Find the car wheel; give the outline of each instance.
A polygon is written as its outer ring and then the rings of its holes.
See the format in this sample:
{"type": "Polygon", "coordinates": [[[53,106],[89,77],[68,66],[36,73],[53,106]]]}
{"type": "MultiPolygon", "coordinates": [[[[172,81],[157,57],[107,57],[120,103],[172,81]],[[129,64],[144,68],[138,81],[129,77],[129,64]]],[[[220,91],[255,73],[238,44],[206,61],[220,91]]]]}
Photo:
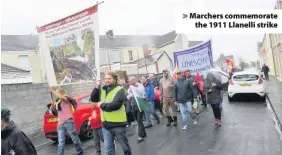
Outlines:
{"type": "Polygon", "coordinates": [[[228,96],[228,100],[229,102],[233,102],[234,100],[232,97],[228,96]]]}
{"type": "Polygon", "coordinates": [[[266,95],[262,96],[264,97],[260,97],[260,101],[262,102],[266,102],[266,95]]]}
{"type": "Polygon", "coordinates": [[[93,132],[90,126],[88,126],[88,121],[85,121],[82,125],[80,131],[80,136],[83,140],[87,140],[93,138],[93,132]]]}

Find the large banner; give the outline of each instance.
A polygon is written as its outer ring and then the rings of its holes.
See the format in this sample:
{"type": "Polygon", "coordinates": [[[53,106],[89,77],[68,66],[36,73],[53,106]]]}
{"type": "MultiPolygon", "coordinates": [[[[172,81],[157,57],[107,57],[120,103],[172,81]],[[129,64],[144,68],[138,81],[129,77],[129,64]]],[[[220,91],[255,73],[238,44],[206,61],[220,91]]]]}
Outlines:
{"type": "Polygon", "coordinates": [[[190,70],[191,75],[192,73],[194,76],[197,72],[203,75],[208,69],[213,68],[213,61],[211,45],[211,40],[208,41],[199,45],[186,50],[181,51],[177,52],[174,52],[174,62],[175,68],[178,68],[178,70],[183,70],[181,71],[190,70]]]}
{"type": "Polygon", "coordinates": [[[98,14],[98,10],[97,5],[79,12],[54,22],[41,27],[37,28],[39,39],[39,44],[44,64],[45,71],[47,75],[48,84],[52,86],[59,84],[63,84],[76,82],[87,81],[95,79],[100,79],[99,51],[99,33],[98,14]]]}

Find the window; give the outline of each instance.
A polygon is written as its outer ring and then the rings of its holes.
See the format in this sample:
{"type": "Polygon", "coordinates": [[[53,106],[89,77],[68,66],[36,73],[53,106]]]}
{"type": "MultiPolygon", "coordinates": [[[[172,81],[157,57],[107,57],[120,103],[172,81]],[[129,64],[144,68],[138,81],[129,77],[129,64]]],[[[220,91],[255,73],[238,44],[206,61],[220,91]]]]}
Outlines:
{"type": "Polygon", "coordinates": [[[254,81],[258,80],[259,76],[254,74],[244,74],[242,75],[237,75],[233,77],[233,80],[236,81],[254,81]]]}
{"type": "Polygon", "coordinates": [[[133,55],[132,51],[128,51],[129,59],[129,61],[133,61],[133,55]]]}
{"type": "Polygon", "coordinates": [[[90,100],[90,96],[88,96],[86,97],[81,99],[80,102],[83,104],[89,104],[90,100]]]}
{"type": "Polygon", "coordinates": [[[19,66],[20,64],[20,68],[28,70],[30,69],[30,63],[29,65],[28,55],[21,55],[19,56],[20,62],[19,66]]]}

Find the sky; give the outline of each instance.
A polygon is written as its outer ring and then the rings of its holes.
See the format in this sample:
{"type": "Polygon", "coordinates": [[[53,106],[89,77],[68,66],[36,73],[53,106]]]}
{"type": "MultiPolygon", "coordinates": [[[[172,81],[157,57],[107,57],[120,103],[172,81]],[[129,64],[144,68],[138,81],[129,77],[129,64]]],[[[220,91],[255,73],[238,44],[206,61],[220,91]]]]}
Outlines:
{"type": "MultiPolygon", "coordinates": [[[[176,29],[175,28],[175,15],[178,9],[188,9],[227,10],[264,10],[273,9],[275,5],[275,0],[104,0],[104,3],[99,6],[99,24],[100,34],[104,34],[107,30],[112,29],[115,34],[141,35],[164,34],[176,29]]],[[[36,26],[41,26],[77,12],[96,4],[96,1],[90,0],[20,0],[2,0],[1,25],[1,34],[11,34],[18,35],[37,34],[36,30],[36,26]]],[[[257,42],[262,40],[263,36],[263,31],[262,34],[249,35],[220,34],[211,36],[186,34],[189,41],[190,40],[207,40],[212,37],[212,45],[214,60],[218,58],[220,54],[229,55],[233,54],[237,59],[241,57],[245,60],[258,60],[259,58],[257,52],[257,42]]]]}

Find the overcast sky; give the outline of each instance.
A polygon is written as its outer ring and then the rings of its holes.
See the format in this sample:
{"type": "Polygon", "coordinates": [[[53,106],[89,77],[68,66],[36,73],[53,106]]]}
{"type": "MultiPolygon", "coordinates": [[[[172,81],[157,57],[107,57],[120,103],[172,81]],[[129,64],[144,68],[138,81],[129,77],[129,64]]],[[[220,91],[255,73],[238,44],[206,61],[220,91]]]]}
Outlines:
{"type": "MultiPolygon", "coordinates": [[[[259,9],[264,10],[269,9],[273,9],[275,4],[275,0],[106,0],[99,6],[99,14],[100,34],[104,34],[109,29],[113,29],[115,34],[137,34],[141,35],[154,34],[163,34],[173,30],[175,30],[175,14],[178,9],[201,9],[216,10],[221,9],[226,10],[239,9],[243,10],[250,9],[259,9]]],[[[95,4],[95,1],[91,0],[6,0],[2,0],[2,24],[1,28],[2,34],[36,34],[36,25],[40,26],[74,13],[95,4]]],[[[251,35],[212,35],[214,59],[216,60],[221,53],[227,55],[232,54],[237,57],[242,57],[245,59],[256,60],[258,59],[257,50],[257,42],[262,40],[263,34],[251,35]]],[[[189,40],[207,40],[212,36],[194,35],[186,34],[189,40]]]]}

